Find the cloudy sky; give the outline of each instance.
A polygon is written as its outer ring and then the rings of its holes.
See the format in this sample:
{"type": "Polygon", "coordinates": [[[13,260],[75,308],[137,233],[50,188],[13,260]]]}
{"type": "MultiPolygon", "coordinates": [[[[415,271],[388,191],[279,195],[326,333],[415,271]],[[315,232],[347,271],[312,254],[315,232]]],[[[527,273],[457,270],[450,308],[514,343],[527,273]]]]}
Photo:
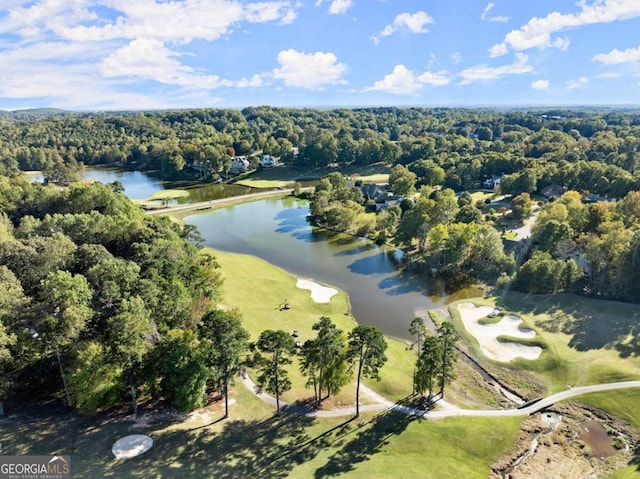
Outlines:
{"type": "Polygon", "coordinates": [[[640,0],[384,0],[0,0],[0,109],[51,107],[80,110],[174,108],[181,107],[240,107],[252,105],[297,106],[354,106],[377,105],[466,106],[636,104],[640,96],[640,0]]]}

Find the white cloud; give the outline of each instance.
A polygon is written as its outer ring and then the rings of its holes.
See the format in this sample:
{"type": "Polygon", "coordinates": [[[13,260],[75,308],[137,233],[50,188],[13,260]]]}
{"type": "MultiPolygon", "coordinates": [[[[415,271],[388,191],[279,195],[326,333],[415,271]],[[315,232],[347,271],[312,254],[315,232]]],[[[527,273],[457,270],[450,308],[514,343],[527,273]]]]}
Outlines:
{"type": "Polygon", "coordinates": [[[235,81],[223,79],[216,75],[210,75],[181,63],[177,59],[181,54],[173,51],[166,47],[163,42],[153,39],[136,39],[107,57],[102,63],[101,72],[104,77],[133,77],[188,88],[208,90],[224,87],[251,88],[261,87],[265,84],[265,80],[271,76],[269,73],[256,74],[249,78],[245,78],[235,81]]]}
{"type": "Polygon", "coordinates": [[[0,33],[14,33],[24,38],[36,39],[40,37],[48,30],[56,31],[85,21],[89,22],[97,19],[96,14],[88,10],[86,0],[79,0],[72,2],[67,2],[59,0],[42,0],[38,2],[17,2],[11,5],[5,5],[4,9],[8,12],[6,16],[0,20],[0,33]]]}
{"type": "Polygon", "coordinates": [[[458,84],[463,85],[469,84],[476,81],[491,80],[499,79],[507,75],[522,74],[533,71],[533,67],[527,64],[528,60],[528,56],[521,53],[517,53],[514,63],[497,67],[491,67],[484,65],[480,65],[468,68],[458,74],[464,79],[458,84]]]}
{"type": "Polygon", "coordinates": [[[640,16],[640,2],[636,0],[596,0],[591,4],[587,4],[585,0],[581,0],[578,4],[580,8],[579,12],[568,14],[562,14],[558,12],[553,12],[542,18],[532,17],[521,29],[513,30],[505,36],[504,43],[514,50],[521,51],[533,48],[545,49],[552,46],[557,48],[566,49],[568,45],[568,39],[552,40],[552,34],[569,29],[600,23],[608,23],[640,16]]]}
{"type": "Polygon", "coordinates": [[[161,2],[154,0],[105,0],[106,5],[117,13],[115,20],[100,19],[87,7],[99,3],[91,0],[77,0],[73,2],[58,0],[42,0],[30,8],[12,8],[5,20],[0,21],[0,32],[12,32],[27,38],[39,35],[46,31],[54,33],[65,39],[79,41],[99,41],[115,39],[153,38],[168,42],[188,43],[194,39],[214,40],[233,31],[234,27],[242,22],[255,23],[276,22],[282,24],[291,22],[296,18],[296,6],[288,0],[243,3],[237,0],[192,0],[161,2]]]}
{"type": "Polygon", "coordinates": [[[489,54],[491,58],[499,57],[508,53],[508,49],[505,43],[500,43],[493,46],[489,49],[489,54]]]}
{"type": "Polygon", "coordinates": [[[443,86],[448,84],[451,82],[451,78],[446,71],[442,71],[438,72],[425,72],[418,76],[418,80],[422,83],[431,85],[436,86],[443,86]]]}
{"type": "Polygon", "coordinates": [[[380,91],[400,95],[407,95],[416,93],[422,89],[425,84],[440,86],[450,83],[451,79],[447,72],[425,72],[418,75],[401,64],[395,66],[393,72],[387,75],[381,80],[375,82],[372,87],[365,89],[368,91],[380,91]]]}
{"type": "Polygon", "coordinates": [[[566,82],[567,90],[573,90],[579,88],[580,88],[588,83],[588,78],[584,76],[574,80],[570,80],[566,82]]]}
{"type": "Polygon", "coordinates": [[[102,67],[102,72],[105,77],[126,77],[131,76],[173,85],[188,86],[209,89],[213,89],[222,86],[232,86],[231,82],[221,80],[218,76],[198,74],[194,69],[179,62],[176,58],[179,54],[165,47],[164,43],[155,39],[137,39],[132,41],[126,46],[119,49],[104,60],[102,67]]]}
{"type": "Polygon", "coordinates": [[[282,80],[288,86],[312,89],[322,89],[323,85],[345,83],[342,77],[346,70],[346,65],[338,62],[336,56],[330,52],[317,52],[309,54],[300,52],[293,49],[288,49],[279,53],[277,58],[282,68],[273,70],[273,77],[282,80]]]}
{"type": "MultiPolygon", "coordinates": [[[[413,33],[424,33],[428,32],[424,25],[435,23],[434,22],[433,18],[423,11],[419,11],[414,14],[404,13],[397,15],[392,23],[385,26],[385,27],[379,34],[380,37],[390,36],[400,29],[405,27],[413,33]]],[[[371,36],[370,40],[377,44],[379,40],[378,36],[371,36]]]]}
{"type": "Polygon", "coordinates": [[[295,11],[291,6],[289,1],[277,1],[275,2],[266,2],[250,3],[245,6],[245,19],[251,23],[264,23],[268,22],[279,21],[282,23],[291,23],[296,17],[295,11]]]}
{"type": "Polygon", "coordinates": [[[630,48],[623,50],[614,49],[608,53],[601,53],[594,56],[593,60],[600,62],[605,65],[614,65],[626,63],[635,63],[640,62],[640,47],[635,48],[630,48]]]}
{"type": "MultiPolygon", "coordinates": [[[[352,0],[331,0],[331,4],[329,6],[328,12],[331,14],[344,14],[353,4],[352,0]]],[[[321,5],[325,0],[317,0],[316,7],[321,5]]]]}
{"type": "Polygon", "coordinates": [[[535,81],[530,84],[533,89],[542,90],[549,88],[550,84],[549,80],[544,80],[540,79],[535,81]]]}
{"type": "Polygon", "coordinates": [[[508,22],[510,18],[507,16],[493,16],[489,17],[488,14],[495,6],[494,2],[490,2],[485,8],[481,16],[481,20],[484,21],[504,23],[508,22]]]}

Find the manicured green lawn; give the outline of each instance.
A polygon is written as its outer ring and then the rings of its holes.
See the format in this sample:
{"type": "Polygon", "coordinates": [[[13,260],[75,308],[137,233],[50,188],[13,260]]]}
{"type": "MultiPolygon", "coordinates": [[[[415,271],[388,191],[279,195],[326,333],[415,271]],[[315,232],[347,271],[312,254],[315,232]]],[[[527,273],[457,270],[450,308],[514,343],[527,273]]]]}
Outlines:
{"type": "Polygon", "coordinates": [[[71,454],[73,477],[140,478],[286,478],[318,478],[338,476],[377,478],[417,477],[424,478],[458,477],[471,478],[486,478],[489,474],[489,466],[513,446],[520,422],[517,418],[494,419],[471,418],[455,418],[444,420],[420,420],[396,413],[364,414],[356,420],[349,418],[321,419],[285,414],[277,419],[263,409],[258,400],[242,396],[242,418],[235,417],[240,410],[232,410],[233,419],[206,426],[195,426],[187,429],[156,422],[138,429],[123,421],[87,419],[78,416],[14,418],[0,422],[0,439],[7,454],[71,454]],[[110,446],[119,438],[133,433],[150,435],[154,440],[154,446],[140,457],[118,462],[112,455],[110,446]]]}
{"type": "MultiPolygon", "coordinates": [[[[318,168],[310,170],[299,170],[285,165],[274,168],[253,171],[239,176],[233,183],[256,188],[271,188],[292,187],[296,181],[318,180],[335,170],[331,168],[318,168]]],[[[341,171],[344,175],[353,180],[360,180],[366,183],[387,183],[390,169],[387,165],[353,165],[346,168],[341,171]]]]}
{"type": "MultiPolygon", "coordinates": [[[[525,320],[522,326],[534,329],[537,334],[535,339],[518,341],[528,344],[537,344],[543,346],[543,352],[538,360],[517,359],[509,363],[493,363],[511,368],[519,368],[533,373],[546,384],[550,392],[567,389],[568,385],[574,386],[636,379],[640,379],[640,305],[592,299],[573,295],[527,295],[510,291],[502,297],[461,301],[472,302],[477,305],[488,304],[492,305],[499,304],[506,314],[513,314],[525,320]]],[[[457,311],[456,302],[451,308],[460,331],[465,332],[457,311]]],[[[482,355],[474,339],[466,335],[477,354],[484,361],[490,361],[482,355]]]]}
{"type": "MultiPolygon", "coordinates": [[[[281,329],[292,332],[297,329],[299,335],[298,340],[302,342],[315,336],[312,326],[322,316],[328,316],[346,334],[357,325],[349,313],[348,295],[341,291],[330,299],[330,303],[317,303],[312,300],[310,290],[296,288],[296,278],[287,272],[253,256],[232,254],[214,251],[225,277],[223,304],[227,307],[239,309],[243,315],[244,325],[255,341],[264,329],[281,329]],[[280,310],[281,304],[286,300],[292,307],[288,310],[280,310]]],[[[407,350],[405,343],[387,338],[389,346],[387,353],[388,363],[381,369],[382,382],[369,381],[365,383],[379,393],[392,400],[399,400],[412,392],[412,379],[414,360],[413,354],[407,350]]],[[[287,367],[294,387],[283,395],[283,400],[291,402],[312,396],[313,391],[304,387],[306,380],[299,372],[297,361],[294,357],[294,363],[287,367]]],[[[344,405],[353,405],[355,400],[355,383],[345,386],[335,400],[344,405]]],[[[366,397],[361,396],[362,403],[368,402],[366,397]]]]}

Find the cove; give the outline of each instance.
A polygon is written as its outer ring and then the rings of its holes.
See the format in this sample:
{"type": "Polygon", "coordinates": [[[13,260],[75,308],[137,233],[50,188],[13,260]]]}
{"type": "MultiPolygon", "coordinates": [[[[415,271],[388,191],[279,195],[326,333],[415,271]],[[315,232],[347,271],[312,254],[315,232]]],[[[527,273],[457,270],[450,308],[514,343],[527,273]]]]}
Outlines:
{"type": "Polygon", "coordinates": [[[358,323],[376,326],[389,336],[409,340],[408,326],[415,315],[425,316],[428,310],[440,307],[450,300],[479,295],[477,288],[470,288],[457,293],[455,298],[445,295],[442,282],[428,280],[417,271],[413,271],[402,263],[400,251],[378,246],[369,240],[331,232],[311,226],[307,220],[309,212],[308,202],[289,197],[246,203],[187,217],[183,221],[197,227],[205,240],[205,245],[218,250],[256,256],[301,278],[312,279],[341,289],[349,295],[353,315],[358,323]]]}
{"type": "MultiPolygon", "coordinates": [[[[252,193],[257,190],[250,187],[232,184],[202,183],[194,181],[174,181],[162,180],[151,172],[128,170],[112,167],[105,167],[87,166],[84,170],[83,180],[96,181],[106,184],[118,181],[122,184],[126,196],[133,200],[141,200],[150,197],[153,193],[166,189],[185,189],[190,195],[170,201],[170,204],[188,204],[213,200],[252,193]]],[[[30,174],[31,180],[41,182],[43,178],[42,174],[30,174]]]]}

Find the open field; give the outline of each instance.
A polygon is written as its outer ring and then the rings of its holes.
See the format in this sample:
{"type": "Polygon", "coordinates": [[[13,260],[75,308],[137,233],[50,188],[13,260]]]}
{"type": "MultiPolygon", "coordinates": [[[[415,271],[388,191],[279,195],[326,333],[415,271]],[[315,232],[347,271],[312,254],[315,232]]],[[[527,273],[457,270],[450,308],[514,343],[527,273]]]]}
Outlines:
{"type": "MultiPolygon", "coordinates": [[[[292,188],[296,182],[309,181],[317,181],[335,170],[334,168],[326,167],[307,170],[303,170],[285,165],[279,167],[252,171],[238,176],[233,183],[256,188],[292,188]]],[[[339,170],[346,176],[353,180],[360,180],[366,183],[384,183],[388,182],[390,167],[383,165],[352,165],[339,170]]]]}

